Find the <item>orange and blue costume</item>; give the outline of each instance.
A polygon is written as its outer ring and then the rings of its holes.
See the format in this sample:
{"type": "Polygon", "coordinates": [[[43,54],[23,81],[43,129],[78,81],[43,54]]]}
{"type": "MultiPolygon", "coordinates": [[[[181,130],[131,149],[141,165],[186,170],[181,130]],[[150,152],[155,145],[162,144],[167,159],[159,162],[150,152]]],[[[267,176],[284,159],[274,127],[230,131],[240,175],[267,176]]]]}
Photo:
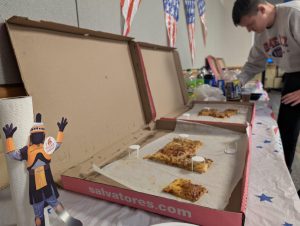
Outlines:
{"type": "MultiPolygon", "coordinates": [[[[3,128],[6,138],[6,144],[7,154],[13,159],[21,161],[26,161],[29,174],[29,195],[30,203],[33,207],[35,215],[35,224],[38,226],[45,226],[44,213],[44,207],[48,205],[54,208],[59,217],[68,225],[77,226],[83,225],[80,221],[70,216],[63,207],[61,203],[58,202],[59,193],[53,179],[50,166],[51,159],[51,155],[44,150],[45,132],[45,128],[41,120],[41,114],[36,114],[36,121],[30,131],[30,135],[29,144],[20,149],[16,149],[13,140],[13,135],[17,128],[12,125],[14,124],[6,125],[3,128]]],[[[68,123],[66,118],[62,118],[61,122],[57,123],[59,130],[56,141],[55,151],[60,147],[63,140],[63,132],[65,127],[68,123]]]]}

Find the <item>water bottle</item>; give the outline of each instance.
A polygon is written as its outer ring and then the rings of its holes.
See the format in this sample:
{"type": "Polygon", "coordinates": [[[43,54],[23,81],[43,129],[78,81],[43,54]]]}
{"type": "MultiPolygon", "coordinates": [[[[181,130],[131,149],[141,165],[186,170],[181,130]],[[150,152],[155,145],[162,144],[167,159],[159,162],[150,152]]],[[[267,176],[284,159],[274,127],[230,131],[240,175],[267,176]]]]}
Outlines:
{"type": "Polygon", "coordinates": [[[202,71],[200,67],[198,70],[197,77],[197,87],[204,84],[204,74],[205,76],[203,69],[202,71]]]}

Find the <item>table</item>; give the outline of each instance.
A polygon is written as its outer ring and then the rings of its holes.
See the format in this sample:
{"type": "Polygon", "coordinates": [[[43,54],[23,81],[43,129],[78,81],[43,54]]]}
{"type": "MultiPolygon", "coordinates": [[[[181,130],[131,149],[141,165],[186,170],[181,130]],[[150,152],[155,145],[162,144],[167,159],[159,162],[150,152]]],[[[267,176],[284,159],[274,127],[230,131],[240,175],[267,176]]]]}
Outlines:
{"type": "MultiPolygon", "coordinates": [[[[285,165],[282,146],[276,121],[272,116],[274,115],[266,102],[258,102],[256,108],[256,115],[252,133],[251,164],[249,179],[249,185],[248,204],[246,214],[245,226],[300,226],[300,201],[290,175],[285,165]]],[[[87,226],[145,226],[165,222],[173,222],[177,220],[143,211],[88,197],[63,190],[60,190],[60,200],[73,216],[78,218],[87,226]]],[[[5,219],[3,225],[12,225],[14,222],[14,214],[12,205],[9,199],[9,190],[0,191],[0,219],[5,219]]],[[[62,225],[51,208],[48,208],[50,223],[54,226],[62,225]]]]}

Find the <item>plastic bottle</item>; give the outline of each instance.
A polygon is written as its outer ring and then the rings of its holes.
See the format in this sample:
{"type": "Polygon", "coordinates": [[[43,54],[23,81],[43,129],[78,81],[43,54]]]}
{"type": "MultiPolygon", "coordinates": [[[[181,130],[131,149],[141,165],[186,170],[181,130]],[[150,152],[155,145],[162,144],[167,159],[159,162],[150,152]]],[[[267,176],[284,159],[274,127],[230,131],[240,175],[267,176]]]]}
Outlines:
{"type": "Polygon", "coordinates": [[[210,70],[206,71],[209,73],[205,74],[204,79],[205,84],[207,84],[211,86],[215,86],[215,79],[212,71],[210,70]]]}
{"type": "Polygon", "coordinates": [[[197,78],[197,82],[196,83],[197,87],[204,84],[204,76],[205,74],[204,73],[201,69],[201,68],[198,69],[197,78]]]}
{"type": "Polygon", "coordinates": [[[188,92],[189,97],[192,97],[194,94],[194,89],[195,89],[197,85],[197,81],[196,77],[192,75],[192,71],[191,69],[187,69],[187,74],[185,79],[186,85],[188,92]]]}

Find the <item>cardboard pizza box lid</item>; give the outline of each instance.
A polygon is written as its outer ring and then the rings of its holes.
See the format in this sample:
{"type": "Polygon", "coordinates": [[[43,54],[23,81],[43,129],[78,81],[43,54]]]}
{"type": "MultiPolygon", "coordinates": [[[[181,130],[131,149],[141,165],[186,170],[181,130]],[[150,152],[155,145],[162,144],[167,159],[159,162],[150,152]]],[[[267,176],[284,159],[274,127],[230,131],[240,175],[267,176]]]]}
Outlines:
{"type": "MultiPolygon", "coordinates": [[[[157,121],[164,120],[174,120],[181,115],[189,110],[195,104],[218,104],[222,105],[227,104],[226,102],[206,101],[200,101],[188,103],[188,97],[179,56],[175,48],[160,46],[148,43],[138,42],[134,42],[130,45],[138,63],[134,65],[137,72],[138,79],[142,80],[141,84],[147,92],[143,95],[148,95],[150,103],[152,115],[152,119],[157,121]]],[[[220,122],[216,123],[212,123],[209,121],[201,121],[202,123],[209,124],[220,127],[233,129],[239,131],[245,131],[248,125],[252,123],[254,116],[254,104],[252,103],[230,102],[230,104],[237,104],[243,106],[249,107],[249,113],[246,121],[244,124],[232,123],[224,123],[220,122]]]]}
{"type": "Polygon", "coordinates": [[[153,120],[159,119],[171,113],[181,113],[187,110],[188,97],[181,66],[179,55],[175,48],[173,48],[146,43],[138,42],[133,42],[131,46],[135,55],[137,63],[135,67],[139,79],[144,81],[141,82],[144,86],[150,101],[152,116],[153,120]]]}
{"type": "MultiPolygon", "coordinates": [[[[70,184],[75,189],[88,189],[92,186],[102,186],[113,191],[127,193],[133,197],[137,195],[144,199],[153,200],[167,204],[171,201],[152,196],[144,196],[144,194],[131,191],[114,181],[110,181],[98,175],[88,174],[94,180],[87,180],[83,173],[88,173],[89,161],[99,165],[108,163],[124,153],[124,148],[144,138],[148,141],[164,134],[164,130],[157,133],[150,129],[146,129],[151,123],[153,112],[152,105],[146,90],[139,86],[141,79],[138,75],[136,65],[140,64],[132,56],[131,40],[130,38],[48,22],[40,21],[32,21],[25,18],[15,17],[6,22],[26,92],[33,97],[34,113],[42,112],[48,135],[56,136],[57,130],[56,122],[63,116],[67,116],[69,123],[65,132],[65,139],[61,149],[53,156],[52,171],[56,177],[67,170],[70,175],[64,174],[65,180],[71,179],[70,184]]],[[[241,198],[237,195],[235,207],[230,207],[234,212],[216,210],[199,206],[194,212],[195,222],[221,218],[236,223],[231,225],[240,225],[244,214],[240,212],[241,198]]],[[[163,105],[169,102],[161,102],[166,112],[184,108],[187,100],[182,93],[178,95],[176,90],[173,95],[177,95],[170,107],[163,105]]],[[[172,57],[177,54],[172,50],[172,54],[168,51],[157,58],[168,64],[177,65],[172,57]]],[[[187,210],[195,207],[191,204],[173,201],[172,205],[184,206],[187,210]]],[[[168,129],[174,128],[175,121],[169,123],[163,128],[168,129]]],[[[240,194],[241,189],[238,184],[236,194],[240,194]]],[[[168,95],[172,96],[172,90],[165,90],[168,95]]],[[[171,75],[170,68],[163,68],[171,75]]],[[[176,86],[182,88],[182,84],[178,82],[176,86]]],[[[191,219],[181,217],[180,219],[191,221],[191,219]]],[[[150,57],[155,56],[150,50],[150,57]]],[[[106,199],[112,202],[117,200],[106,199]]],[[[162,114],[158,110],[158,115],[162,114]]],[[[156,213],[167,214],[161,212],[156,213]]]]}
{"type": "Polygon", "coordinates": [[[141,136],[148,132],[143,130],[147,125],[144,112],[148,103],[140,96],[130,51],[129,44],[132,38],[59,24],[45,21],[35,21],[20,17],[13,17],[6,21],[7,28],[26,91],[33,99],[34,113],[41,112],[47,131],[47,135],[56,137],[58,130],[56,123],[64,116],[68,118],[69,123],[65,131],[65,137],[62,147],[53,156],[51,165],[53,174],[57,180],[63,171],[87,159],[96,153],[102,152],[97,162],[104,162],[120,153],[122,146],[127,143],[132,143],[141,136]]]}

